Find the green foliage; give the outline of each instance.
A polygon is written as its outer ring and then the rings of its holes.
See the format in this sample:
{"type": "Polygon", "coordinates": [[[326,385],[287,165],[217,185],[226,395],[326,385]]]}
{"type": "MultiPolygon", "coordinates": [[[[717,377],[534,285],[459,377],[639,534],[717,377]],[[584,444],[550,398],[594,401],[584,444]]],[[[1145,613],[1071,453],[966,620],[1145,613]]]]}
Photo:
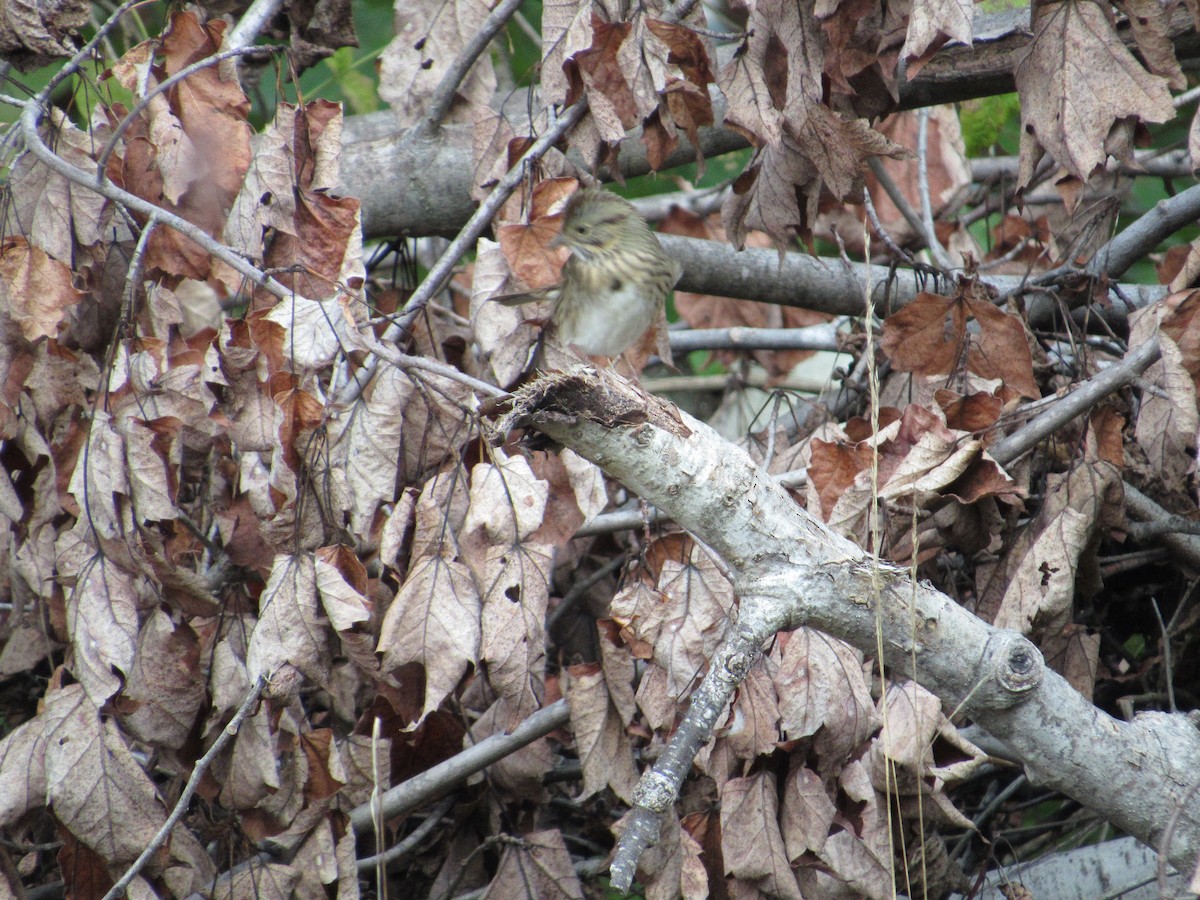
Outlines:
{"type": "Polygon", "coordinates": [[[985,154],[1005,138],[1003,144],[1014,143],[1011,151],[1006,145],[1005,150],[1015,152],[1015,129],[1019,128],[1020,104],[1018,94],[1013,93],[982,98],[962,104],[960,115],[961,125],[968,155],[974,157],[985,154]],[[1014,132],[1010,137],[1007,132],[1014,132]]]}

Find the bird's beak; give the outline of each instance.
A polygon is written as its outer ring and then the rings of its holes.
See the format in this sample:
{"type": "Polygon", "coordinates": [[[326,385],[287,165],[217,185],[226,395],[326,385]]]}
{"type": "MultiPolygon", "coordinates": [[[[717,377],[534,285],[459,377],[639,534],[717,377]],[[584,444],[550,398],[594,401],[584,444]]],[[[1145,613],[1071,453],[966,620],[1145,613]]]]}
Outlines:
{"type": "Polygon", "coordinates": [[[560,229],[551,240],[548,245],[549,249],[555,249],[564,246],[564,232],[560,229]]]}

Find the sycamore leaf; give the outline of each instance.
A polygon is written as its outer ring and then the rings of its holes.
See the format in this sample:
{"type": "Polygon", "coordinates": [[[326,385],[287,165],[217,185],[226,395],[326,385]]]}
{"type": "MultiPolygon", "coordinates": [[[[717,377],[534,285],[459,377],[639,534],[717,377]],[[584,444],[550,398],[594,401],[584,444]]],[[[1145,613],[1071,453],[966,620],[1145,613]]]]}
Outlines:
{"type": "Polygon", "coordinates": [[[572,731],[575,736],[578,754],[583,767],[583,788],[579,799],[585,799],[610,786],[616,795],[626,802],[631,802],[638,775],[630,739],[610,698],[602,668],[595,662],[568,667],[569,676],[565,693],[571,710],[572,731]]]}
{"type": "Polygon", "coordinates": [[[280,554],[274,558],[270,576],[259,600],[259,620],[251,636],[246,657],[247,672],[252,681],[260,676],[269,679],[285,665],[292,665],[315,683],[322,684],[328,679],[330,661],[324,624],[320,614],[315,557],[308,552],[294,555],[280,554]]]}
{"type": "MultiPolygon", "coordinates": [[[[381,98],[390,104],[399,126],[415,125],[426,113],[426,108],[438,85],[489,13],[489,4],[484,0],[450,0],[445,3],[405,3],[396,5],[393,26],[394,36],[379,57],[379,91],[381,98]]],[[[468,121],[475,110],[486,110],[496,88],[496,78],[489,54],[484,53],[476,61],[458,86],[449,116],[450,121],[468,121]]]]}
{"type": "Polygon", "coordinates": [[[425,668],[425,694],[419,717],[410,727],[414,727],[440,704],[457,686],[468,667],[478,662],[481,634],[481,600],[473,578],[464,564],[440,556],[428,556],[414,562],[403,586],[389,607],[382,623],[377,651],[383,654],[383,669],[389,671],[409,663],[419,663],[425,668]]]}
{"type": "Polygon", "coordinates": [[[46,773],[47,801],[53,808],[56,820],[73,835],[111,865],[126,865],[138,857],[167,818],[157,791],[126,745],[113,718],[101,718],[99,709],[89,700],[80,684],[51,691],[45,698],[46,773]]]}
{"type": "MultiPolygon", "coordinates": [[[[1059,0],[1035,4],[1032,19],[1033,39],[1024,58],[1016,65],[1015,80],[1021,99],[1022,131],[1037,141],[1074,177],[1084,182],[1106,159],[1106,143],[1112,130],[1124,119],[1133,118],[1145,123],[1162,123],[1175,117],[1166,79],[1149,73],[1118,38],[1105,7],[1092,0],[1059,0]]],[[[1022,142],[1022,176],[1031,175],[1030,149],[1022,142]]],[[[1023,176],[1018,185],[1023,188],[1029,179],[1023,176]]]]}
{"type": "Polygon", "coordinates": [[[722,848],[726,872],[743,881],[756,884],[769,896],[799,900],[802,896],[791,868],[778,820],[778,802],[775,776],[768,772],[761,772],[748,777],[729,779],[720,794],[722,848]]]}

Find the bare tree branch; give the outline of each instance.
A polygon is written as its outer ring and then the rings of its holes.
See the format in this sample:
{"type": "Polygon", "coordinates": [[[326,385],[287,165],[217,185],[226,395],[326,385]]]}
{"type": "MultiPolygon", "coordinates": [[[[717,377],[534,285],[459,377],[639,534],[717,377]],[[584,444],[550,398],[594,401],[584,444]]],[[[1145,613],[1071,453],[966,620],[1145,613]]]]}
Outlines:
{"type": "MultiPolygon", "coordinates": [[[[500,427],[529,424],[598,464],[645,499],[655,504],[717,553],[732,573],[740,606],[679,730],[661,761],[644,775],[611,871],[616,887],[627,890],[642,850],[657,837],[660,816],[669,808],[696,747],[769,637],[782,628],[811,626],[874,654],[880,627],[885,666],[913,678],[1005,743],[1022,762],[1031,780],[1060,791],[1103,814],[1118,827],[1156,846],[1200,765],[1200,733],[1182,716],[1146,712],[1127,724],[1103,714],[1046,665],[1035,645],[1015,631],[994,629],[927,584],[913,585],[908,570],[886,564],[876,566],[862,549],[833,532],[800,507],[743,453],[687,414],[606,373],[577,369],[544,378],[519,391],[515,411],[500,427]],[[922,623],[918,641],[912,634],[912,622],[922,623]]],[[[1181,806],[1171,847],[1159,847],[1177,866],[1191,865],[1200,849],[1200,809],[1181,806]]]]}

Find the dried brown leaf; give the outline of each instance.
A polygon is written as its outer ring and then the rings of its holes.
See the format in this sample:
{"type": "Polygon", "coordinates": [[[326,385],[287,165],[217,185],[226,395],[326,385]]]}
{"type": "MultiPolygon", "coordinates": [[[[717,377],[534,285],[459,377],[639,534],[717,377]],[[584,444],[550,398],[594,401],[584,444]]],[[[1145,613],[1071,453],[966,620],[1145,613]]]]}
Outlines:
{"type": "Polygon", "coordinates": [[[19,237],[7,237],[0,244],[0,300],[26,340],[33,341],[43,337],[55,337],[66,318],[66,312],[86,295],[74,288],[72,273],[68,265],[52,258],[44,251],[19,237]]]}
{"type": "Polygon", "coordinates": [[[486,900],[506,900],[513,897],[576,898],[582,900],[584,893],[560,832],[554,829],[527,834],[519,842],[507,844],[495,876],[482,895],[486,900]]]}
{"type": "Polygon", "coordinates": [[[801,900],[801,893],[788,861],[788,856],[778,822],[778,803],[775,777],[770,773],[763,772],[748,777],[730,779],[721,791],[721,817],[722,851],[726,872],[741,881],[753,883],[771,896],[801,900]]]}
{"type": "Polygon", "coordinates": [[[583,767],[583,786],[579,800],[586,799],[608,786],[625,802],[631,802],[638,775],[630,739],[610,698],[603,671],[598,664],[588,663],[567,667],[568,679],[564,691],[571,713],[572,732],[575,736],[578,754],[583,767]]]}
{"type": "MultiPolygon", "coordinates": [[[[426,113],[426,108],[440,82],[489,13],[489,4],[483,0],[451,0],[447,3],[431,4],[412,3],[397,5],[393,23],[394,37],[379,56],[380,97],[390,104],[400,126],[417,124],[426,113]]],[[[469,121],[472,109],[486,109],[496,89],[496,79],[490,56],[485,52],[476,61],[458,87],[448,117],[448,121],[469,121]]]]}
{"type": "Polygon", "coordinates": [[[819,853],[823,847],[834,822],[836,808],[823,781],[819,775],[794,758],[785,782],[780,817],[782,834],[785,843],[788,859],[793,862],[809,852],[819,853]]]}
{"type": "Polygon", "coordinates": [[[0,741],[0,826],[10,826],[19,820],[28,812],[45,804],[47,783],[45,760],[45,729],[47,721],[45,715],[39,715],[15,728],[0,741]]]}
{"type": "Polygon", "coordinates": [[[46,739],[46,800],[54,809],[55,818],[73,835],[111,865],[124,865],[138,858],[167,817],[153,784],[132,755],[113,719],[102,719],[98,709],[88,698],[81,685],[72,685],[48,692],[43,713],[46,739]]]}
{"type": "Polygon", "coordinates": [[[465,536],[480,528],[490,543],[511,546],[529,537],[543,522],[549,494],[549,484],[534,475],[527,460],[522,456],[506,457],[498,451],[495,455],[495,464],[481,463],[472,468],[468,511],[461,532],[465,536]]]}
{"type": "MultiPolygon", "coordinates": [[[[120,567],[105,555],[94,555],[78,569],[78,579],[68,601],[68,627],[72,644],[67,664],[95,705],[102,705],[122,686],[121,676],[131,673],[136,652],[138,629],[138,608],[147,601],[145,581],[120,567]]],[[[60,554],[60,572],[73,571],[63,565],[64,556],[60,554]]]]}
{"type": "MultiPolygon", "coordinates": [[[[1186,313],[1175,318],[1164,303],[1139,312],[1132,317],[1130,348],[1139,346],[1158,332],[1161,357],[1141,376],[1158,389],[1144,396],[1134,427],[1134,440],[1144,454],[1152,476],[1171,490],[1184,483],[1195,466],[1193,455],[1200,430],[1200,409],[1197,402],[1200,367],[1197,362],[1196,340],[1188,327],[1194,315],[1186,313]],[[1186,351],[1173,340],[1174,335],[1183,340],[1186,351]],[[1175,325],[1168,334],[1165,322],[1173,320],[1175,325]]],[[[1182,311],[1195,310],[1196,300],[1184,302],[1182,311]]]]}
{"type": "Polygon", "coordinates": [[[778,667],[773,676],[776,692],[780,699],[780,731],[788,741],[811,737],[819,757],[819,770],[837,770],[848,756],[861,745],[878,726],[873,703],[863,675],[860,653],[843,642],[811,629],[803,628],[789,634],[783,645],[778,667]]]}
{"type": "Polygon", "coordinates": [[[148,616],[138,636],[137,654],[119,701],[120,721],[127,732],[137,739],[152,745],[174,749],[182,748],[192,733],[202,706],[207,696],[200,666],[200,647],[195,633],[185,624],[176,625],[162,609],[155,609],[148,616]]]}
{"type": "Polygon", "coordinates": [[[974,12],[974,4],[968,0],[933,0],[929,2],[913,3],[905,42],[900,52],[907,63],[906,78],[913,79],[928,60],[950,39],[969,45],[972,41],[974,12]]]}
{"type": "Polygon", "coordinates": [[[506,699],[515,720],[523,720],[538,708],[543,692],[546,636],[544,623],[548,602],[553,559],[553,548],[526,542],[516,546],[490,546],[481,560],[471,560],[482,594],[481,657],[487,666],[488,682],[500,697],[506,699]]]}
{"type": "Polygon", "coordinates": [[[325,622],[321,617],[315,557],[310,553],[278,554],[274,559],[270,576],[259,600],[259,620],[251,635],[246,655],[246,666],[251,679],[263,677],[269,680],[286,665],[293,666],[318,685],[327,681],[331,664],[325,622]]]}
{"type": "MultiPolygon", "coordinates": [[[[1175,115],[1166,79],[1149,73],[1121,42],[1114,29],[1108,8],[1090,0],[1075,2],[1045,2],[1034,6],[1031,26],[1034,35],[1027,54],[1016,66],[1015,81],[1021,97],[1022,139],[1022,176],[1032,172],[1033,139],[1075,178],[1085,182],[1106,159],[1106,143],[1113,128],[1128,117],[1146,123],[1169,121],[1175,115]]],[[[1028,177],[1021,177],[1020,187],[1028,183],[1028,177]]]]}
{"type": "Polygon", "coordinates": [[[456,687],[469,666],[477,664],[481,637],[481,599],[469,570],[461,563],[439,556],[427,556],[415,561],[403,586],[388,609],[382,624],[377,652],[383,653],[383,670],[390,671],[408,663],[421,663],[426,673],[425,697],[420,717],[424,717],[437,708],[456,687]]]}

